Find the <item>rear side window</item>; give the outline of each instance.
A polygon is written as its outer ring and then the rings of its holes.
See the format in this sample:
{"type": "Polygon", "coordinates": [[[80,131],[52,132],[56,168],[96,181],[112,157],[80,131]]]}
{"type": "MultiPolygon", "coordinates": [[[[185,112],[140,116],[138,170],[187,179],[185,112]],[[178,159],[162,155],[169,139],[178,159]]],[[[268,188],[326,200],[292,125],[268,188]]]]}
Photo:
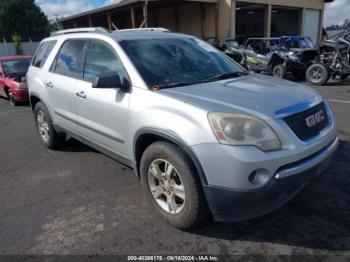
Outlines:
{"type": "Polygon", "coordinates": [[[57,41],[53,40],[51,41],[46,41],[40,44],[40,45],[33,59],[32,65],[35,67],[42,68],[47,59],[51,52],[57,41]]]}
{"type": "Polygon", "coordinates": [[[74,40],[69,40],[64,43],[60,50],[52,67],[52,71],[56,73],[72,77],[79,77],[81,70],[81,60],[82,54],[86,41],[87,40],[83,40],[78,39],[74,40]]]}

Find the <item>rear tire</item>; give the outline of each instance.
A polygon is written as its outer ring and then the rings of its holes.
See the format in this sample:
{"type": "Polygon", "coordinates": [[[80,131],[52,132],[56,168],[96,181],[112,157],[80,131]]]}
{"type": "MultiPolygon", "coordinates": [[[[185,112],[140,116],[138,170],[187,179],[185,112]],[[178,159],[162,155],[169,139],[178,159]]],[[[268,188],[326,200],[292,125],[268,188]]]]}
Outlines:
{"type": "Polygon", "coordinates": [[[287,74],[285,66],[283,64],[280,64],[276,65],[273,69],[273,76],[277,78],[284,79],[285,79],[287,74]]]}
{"type": "Polygon", "coordinates": [[[308,68],[306,71],[306,79],[311,83],[317,85],[321,85],[319,86],[326,84],[330,78],[331,74],[330,73],[330,69],[327,65],[320,63],[315,63],[308,67],[308,68]]]}
{"type": "Polygon", "coordinates": [[[38,102],[35,106],[34,112],[34,116],[36,125],[41,142],[48,148],[53,149],[55,149],[61,146],[65,141],[66,139],[66,135],[57,133],[53,126],[52,119],[48,110],[44,104],[40,102],[38,102]]]}
{"type": "Polygon", "coordinates": [[[153,209],[164,219],[170,224],[179,229],[187,229],[197,225],[208,217],[208,210],[206,202],[197,173],[192,163],[181,149],[171,143],[165,142],[156,142],[148,147],[142,155],[140,166],[141,179],[147,198],[152,205],[153,209]]]}

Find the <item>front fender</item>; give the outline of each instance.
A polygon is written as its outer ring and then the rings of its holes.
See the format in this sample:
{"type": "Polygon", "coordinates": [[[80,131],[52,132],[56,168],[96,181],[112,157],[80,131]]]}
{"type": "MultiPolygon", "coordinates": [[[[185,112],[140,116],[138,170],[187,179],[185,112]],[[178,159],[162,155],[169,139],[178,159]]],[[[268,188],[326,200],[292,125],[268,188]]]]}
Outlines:
{"type": "MultiPolygon", "coordinates": [[[[198,173],[202,185],[206,185],[208,184],[202,167],[199,161],[189,145],[184,141],[175,133],[169,130],[165,130],[157,128],[151,127],[145,127],[138,130],[135,135],[133,143],[134,153],[134,159],[137,159],[138,149],[138,142],[141,137],[145,135],[154,135],[170,142],[176,145],[182,149],[192,161],[198,173]]],[[[140,176],[139,171],[139,163],[137,163],[137,167],[135,171],[138,177],[140,176]]]]}

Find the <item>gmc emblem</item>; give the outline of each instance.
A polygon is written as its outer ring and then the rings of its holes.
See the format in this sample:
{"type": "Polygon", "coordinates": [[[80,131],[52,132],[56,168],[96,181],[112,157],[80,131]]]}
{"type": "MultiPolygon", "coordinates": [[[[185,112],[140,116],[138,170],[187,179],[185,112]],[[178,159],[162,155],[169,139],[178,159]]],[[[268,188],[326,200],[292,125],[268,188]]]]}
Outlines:
{"type": "Polygon", "coordinates": [[[316,113],[305,118],[306,124],[306,125],[310,128],[320,123],[325,120],[325,118],[323,110],[321,110],[316,113]]]}

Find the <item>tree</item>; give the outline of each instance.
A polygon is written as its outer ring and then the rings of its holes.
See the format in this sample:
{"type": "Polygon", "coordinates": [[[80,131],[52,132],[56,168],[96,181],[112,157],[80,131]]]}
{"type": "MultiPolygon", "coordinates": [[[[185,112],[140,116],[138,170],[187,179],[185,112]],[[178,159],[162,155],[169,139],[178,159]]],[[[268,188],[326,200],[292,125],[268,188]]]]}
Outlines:
{"type": "Polygon", "coordinates": [[[51,26],[49,22],[47,17],[41,9],[35,4],[34,0],[1,0],[0,9],[0,38],[4,37],[4,38],[11,41],[11,36],[15,33],[19,35],[23,39],[41,40],[43,38],[48,36],[51,30],[51,26]]]}
{"type": "Polygon", "coordinates": [[[15,45],[16,53],[18,55],[22,55],[23,53],[22,46],[21,48],[21,43],[22,41],[20,36],[16,33],[12,36],[12,41],[13,41],[15,45]]]}

